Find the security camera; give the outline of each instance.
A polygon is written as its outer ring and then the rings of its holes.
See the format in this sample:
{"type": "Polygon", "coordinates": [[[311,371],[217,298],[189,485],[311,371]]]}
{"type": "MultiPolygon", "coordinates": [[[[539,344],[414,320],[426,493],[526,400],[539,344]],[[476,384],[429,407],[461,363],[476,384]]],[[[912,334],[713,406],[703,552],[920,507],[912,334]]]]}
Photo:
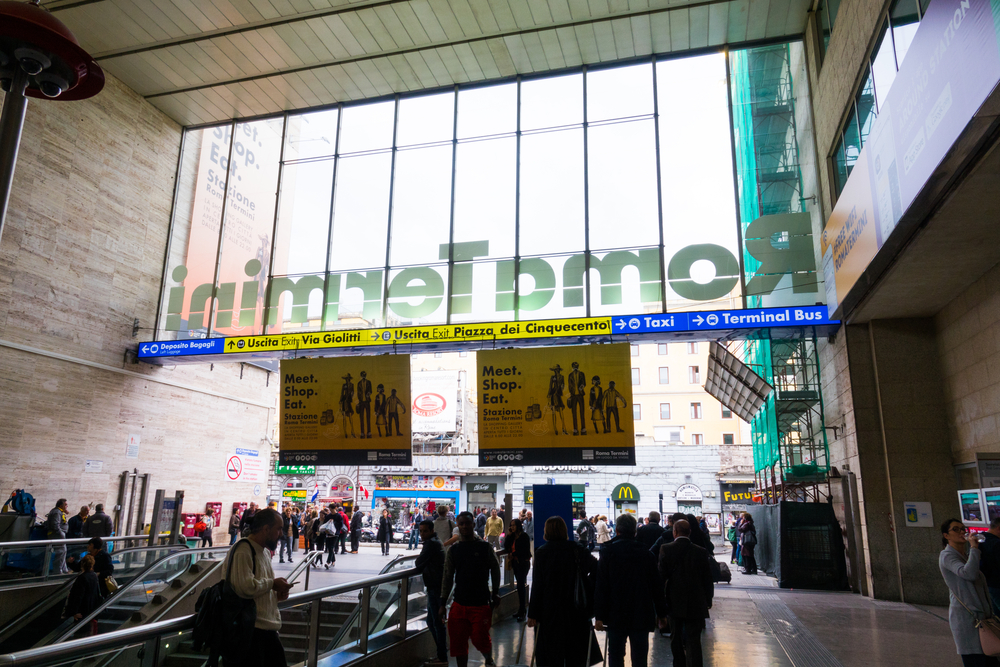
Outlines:
{"type": "Polygon", "coordinates": [[[40,51],[36,49],[28,47],[22,47],[15,50],[14,54],[20,64],[22,69],[29,75],[34,76],[51,66],[51,61],[49,57],[40,51]]]}
{"type": "Polygon", "coordinates": [[[69,87],[69,83],[63,78],[51,73],[41,73],[34,77],[36,83],[41,91],[46,97],[53,98],[57,97],[69,87]]]}

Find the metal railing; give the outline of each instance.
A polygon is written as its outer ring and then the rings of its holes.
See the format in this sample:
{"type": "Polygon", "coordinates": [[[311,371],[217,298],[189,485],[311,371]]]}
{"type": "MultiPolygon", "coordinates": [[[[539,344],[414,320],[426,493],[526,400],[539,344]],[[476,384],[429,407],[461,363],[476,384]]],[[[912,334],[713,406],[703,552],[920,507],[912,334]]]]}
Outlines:
{"type": "MultiPolygon", "coordinates": [[[[62,585],[53,589],[35,603],[17,615],[0,628],[0,644],[6,641],[10,636],[42,614],[54,605],[61,605],[65,603],[66,596],[75,579],[75,574],[66,576],[64,580],[50,580],[49,584],[61,581],[62,585]]],[[[126,569],[121,570],[116,567],[115,578],[123,586],[131,582],[134,577],[141,577],[151,564],[146,564],[144,558],[142,565],[129,569],[127,563],[138,563],[138,556],[151,553],[187,550],[185,545],[169,545],[154,547],[139,547],[115,551],[115,557],[127,556],[121,559],[126,569]]],[[[47,582],[36,582],[36,585],[47,585],[47,582]]]]}
{"type": "MultiPolygon", "coordinates": [[[[409,582],[416,574],[413,568],[406,569],[357,581],[294,594],[279,604],[279,609],[309,606],[309,630],[305,664],[311,667],[318,667],[320,659],[319,632],[321,617],[321,605],[324,599],[356,593],[360,599],[360,621],[358,638],[336,649],[358,658],[401,642],[426,629],[422,623],[410,627],[412,621],[419,621],[421,616],[410,617],[407,603],[399,604],[395,610],[394,622],[373,633],[368,632],[373,587],[398,583],[400,601],[410,601],[409,582]]],[[[182,617],[84,638],[76,639],[49,646],[0,656],[0,666],[37,667],[49,667],[84,658],[94,658],[135,648],[142,652],[144,664],[157,665],[174,649],[183,641],[183,636],[193,630],[195,615],[182,617]]]]}
{"type": "MultiPolygon", "coordinates": [[[[203,557],[218,554],[221,558],[211,567],[206,568],[201,574],[206,575],[219,565],[229,550],[229,546],[221,546],[216,548],[186,549],[163,556],[152,563],[126,585],[107,598],[99,607],[79,621],[52,638],[49,643],[55,644],[67,641],[79,633],[88,631],[90,622],[102,618],[109,609],[122,604],[124,600],[135,599],[143,605],[151,601],[160,588],[165,588],[174,580],[188,571],[192,565],[200,563],[203,557]],[[148,590],[151,575],[158,584],[148,590]]],[[[170,604],[158,610],[158,614],[166,613],[174,604],[170,604]]],[[[178,598],[174,598],[171,602],[176,603],[178,598]]]]}
{"type": "MultiPolygon", "coordinates": [[[[65,549],[68,556],[75,546],[84,549],[91,538],[74,538],[53,540],[35,540],[8,542],[0,542],[0,574],[24,574],[5,580],[0,580],[0,588],[18,587],[23,585],[63,578],[69,575],[51,572],[53,555],[57,549],[65,549]]],[[[132,546],[131,542],[149,543],[149,535],[131,535],[103,538],[104,542],[111,547],[118,545],[132,546]]],[[[162,545],[171,537],[170,533],[163,533],[158,536],[162,545]]]]}

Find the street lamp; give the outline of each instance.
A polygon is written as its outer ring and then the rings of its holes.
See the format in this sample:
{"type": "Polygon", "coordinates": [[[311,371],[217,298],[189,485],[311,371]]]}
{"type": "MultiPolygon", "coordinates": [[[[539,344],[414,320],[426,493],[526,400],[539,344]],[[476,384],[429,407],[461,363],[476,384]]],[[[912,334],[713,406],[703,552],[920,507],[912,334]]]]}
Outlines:
{"type": "Polygon", "coordinates": [[[38,5],[38,0],[26,3],[12,0],[0,0],[0,85],[5,93],[0,120],[0,236],[4,225],[27,103],[27,97],[68,101],[87,99],[99,93],[106,82],[102,69],[87,52],[83,50],[67,27],[38,5]]]}

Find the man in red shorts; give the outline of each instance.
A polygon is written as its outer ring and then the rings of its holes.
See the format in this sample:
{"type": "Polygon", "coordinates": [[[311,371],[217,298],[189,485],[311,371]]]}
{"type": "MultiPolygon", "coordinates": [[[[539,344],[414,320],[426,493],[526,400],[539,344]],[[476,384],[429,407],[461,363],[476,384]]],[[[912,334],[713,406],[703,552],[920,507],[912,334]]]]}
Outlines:
{"type": "Polygon", "coordinates": [[[451,655],[456,658],[457,667],[468,667],[469,640],[484,655],[486,667],[495,667],[490,634],[493,608],[499,603],[500,567],[492,546],[476,534],[474,518],[470,512],[461,512],[456,519],[460,539],[448,550],[445,563],[441,597],[442,603],[440,611],[443,620],[447,622],[451,655]],[[454,601],[448,615],[445,605],[454,585],[454,601]]]}

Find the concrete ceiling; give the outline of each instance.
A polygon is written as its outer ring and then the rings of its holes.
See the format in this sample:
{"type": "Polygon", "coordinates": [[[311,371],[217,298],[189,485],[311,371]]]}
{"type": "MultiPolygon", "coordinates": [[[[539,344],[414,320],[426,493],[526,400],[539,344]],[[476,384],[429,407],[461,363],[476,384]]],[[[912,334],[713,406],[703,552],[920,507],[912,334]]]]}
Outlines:
{"type": "Polygon", "coordinates": [[[194,125],[471,82],[491,80],[601,63],[801,35],[812,0],[356,0],[201,0],[57,0],[42,4],[71,29],[82,44],[110,72],[182,125],[194,125]]]}

